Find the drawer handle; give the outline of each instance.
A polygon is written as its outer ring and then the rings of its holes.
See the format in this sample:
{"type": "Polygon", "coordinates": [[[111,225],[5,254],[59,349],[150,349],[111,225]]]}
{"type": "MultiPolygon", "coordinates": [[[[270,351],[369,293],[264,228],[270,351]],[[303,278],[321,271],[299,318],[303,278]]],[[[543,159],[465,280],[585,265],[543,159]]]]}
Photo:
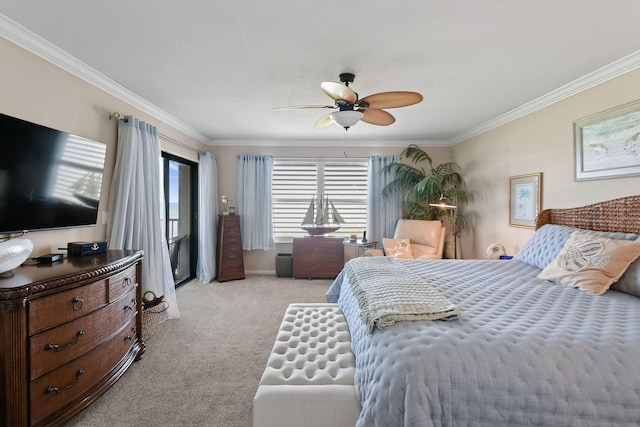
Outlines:
{"type": "Polygon", "coordinates": [[[132,327],[131,330],[131,335],[125,335],[124,339],[125,343],[127,341],[131,341],[135,338],[136,334],[136,327],[132,327]]]}
{"type": "Polygon", "coordinates": [[[123,288],[130,286],[131,282],[131,278],[129,277],[125,277],[123,283],[123,288]]]}
{"type": "Polygon", "coordinates": [[[76,311],[80,310],[82,308],[84,303],[83,299],[77,296],[75,297],[74,297],[72,301],[73,309],[76,311]]]}
{"type": "Polygon", "coordinates": [[[69,384],[61,388],[50,386],[45,389],[45,394],[54,393],[59,394],[69,389],[78,383],[80,379],[80,376],[84,374],[84,370],[85,369],[81,368],[77,371],[76,376],[76,380],[69,384]]]}
{"type": "Polygon", "coordinates": [[[57,345],[52,343],[48,343],[45,347],[45,351],[56,350],[54,351],[59,352],[76,344],[78,344],[80,337],[84,335],[85,331],[81,329],[77,332],[76,339],[73,341],[61,347],[57,345]]]}
{"type": "Polygon", "coordinates": [[[131,304],[124,307],[124,311],[130,310],[134,310],[135,309],[137,305],[136,303],[136,299],[134,298],[132,299],[131,300],[131,304]]]}

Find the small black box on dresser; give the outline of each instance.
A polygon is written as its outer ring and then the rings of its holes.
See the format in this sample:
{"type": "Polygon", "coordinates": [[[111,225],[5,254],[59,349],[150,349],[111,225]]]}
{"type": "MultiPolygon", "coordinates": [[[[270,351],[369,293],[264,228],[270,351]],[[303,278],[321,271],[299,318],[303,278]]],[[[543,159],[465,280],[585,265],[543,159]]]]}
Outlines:
{"type": "Polygon", "coordinates": [[[69,257],[88,256],[105,253],[107,250],[107,241],[100,241],[98,242],[69,242],[67,246],[68,254],[69,257]]]}

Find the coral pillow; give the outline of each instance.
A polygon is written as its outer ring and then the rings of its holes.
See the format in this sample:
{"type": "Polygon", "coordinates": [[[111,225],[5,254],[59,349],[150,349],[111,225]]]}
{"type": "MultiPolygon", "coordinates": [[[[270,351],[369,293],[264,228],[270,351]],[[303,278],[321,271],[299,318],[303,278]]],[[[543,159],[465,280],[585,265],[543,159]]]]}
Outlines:
{"type": "Polygon", "coordinates": [[[640,256],[640,242],[617,240],[586,234],[576,231],[569,238],[556,258],[539,274],[538,278],[545,279],[568,286],[575,287],[599,295],[607,291],[612,284],[620,278],[632,262],[640,256]]]}
{"type": "Polygon", "coordinates": [[[412,248],[410,239],[397,239],[383,238],[383,243],[385,255],[390,256],[396,258],[406,258],[413,259],[412,248]]]}

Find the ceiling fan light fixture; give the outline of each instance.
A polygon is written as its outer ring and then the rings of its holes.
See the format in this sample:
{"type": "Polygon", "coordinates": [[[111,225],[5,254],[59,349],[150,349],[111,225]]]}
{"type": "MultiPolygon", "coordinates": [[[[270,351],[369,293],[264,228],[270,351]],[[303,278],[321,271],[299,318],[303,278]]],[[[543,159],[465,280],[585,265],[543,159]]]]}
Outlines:
{"type": "Polygon", "coordinates": [[[351,110],[346,110],[342,111],[338,111],[330,114],[331,119],[339,126],[347,129],[352,126],[356,124],[363,116],[363,112],[359,111],[351,110]]]}
{"type": "Polygon", "coordinates": [[[276,110],[289,109],[318,108],[327,108],[336,110],[335,112],[324,116],[316,121],[315,127],[319,129],[327,127],[334,123],[346,130],[360,121],[379,126],[387,126],[392,124],[397,120],[384,109],[391,108],[396,108],[408,106],[421,102],[423,99],[422,95],[416,92],[400,91],[385,92],[373,94],[360,99],[359,95],[348,86],[356,76],[352,73],[341,73],[339,82],[326,81],[321,83],[321,89],[334,101],[334,105],[304,105],[276,108],[276,110]]]}

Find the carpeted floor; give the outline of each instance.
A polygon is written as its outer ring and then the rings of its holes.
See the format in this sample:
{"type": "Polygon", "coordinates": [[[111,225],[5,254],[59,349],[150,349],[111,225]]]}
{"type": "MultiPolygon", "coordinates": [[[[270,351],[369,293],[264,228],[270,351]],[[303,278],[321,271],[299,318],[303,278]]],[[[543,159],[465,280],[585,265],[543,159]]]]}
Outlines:
{"type": "Polygon", "coordinates": [[[204,284],[194,281],[180,287],[176,293],[182,318],[164,321],[147,344],[147,349],[141,361],[135,362],[120,380],[96,402],[69,422],[66,426],[183,426],[248,427],[252,425],[252,401],[286,307],[292,302],[325,302],[324,294],[332,282],[328,280],[296,280],[271,276],[248,276],[247,279],[222,283],[214,282],[204,284]]]}

